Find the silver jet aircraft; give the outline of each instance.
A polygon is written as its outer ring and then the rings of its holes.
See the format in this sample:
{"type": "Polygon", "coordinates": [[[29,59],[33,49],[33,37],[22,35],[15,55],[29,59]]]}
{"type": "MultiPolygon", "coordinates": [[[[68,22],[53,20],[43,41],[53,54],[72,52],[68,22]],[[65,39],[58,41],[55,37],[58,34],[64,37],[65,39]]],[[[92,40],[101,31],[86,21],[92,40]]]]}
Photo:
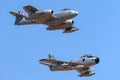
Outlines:
{"type": "Polygon", "coordinates": [[[68,33],[73,32],[78,30],[79,29],[73,26],[74,22],[74,21],[70,19],[73,18],[78,15],[78,12],[67,8],[55,13],[53,13],[53,10],[40,10],[36,8],[31,5],[26,5],[28,6],[24,6],[23,8],[28,14],[28,16],[23,15],[23,12],[19,11],[18,13],[14,12],[11,12],[9,13],[16,17],[15,24],[16,25],[20,25],[35,24],[43,24],[49,26],[45,29],[50,30],[64,30],[63,34],[64,33],[68,33]]]}
{"type": "Polygon", "coordinates": [[[43,59],[39,60],[40,63],[45,65],[49,67],[51,71],[60,71],[75,70],[77,71],[81,74],[77,76],[82,76],[80,77],[85,76],[83,77],[91,76],[95,74],[90,68],[90,66],[91,66],[95,65],[99,63],[99,58],[94,56],[89,55],[85,55],[76,60],[73,60],[69,62],[57,60],[55,58],[52,54],[49,54],[49,59],[43,59]]]}

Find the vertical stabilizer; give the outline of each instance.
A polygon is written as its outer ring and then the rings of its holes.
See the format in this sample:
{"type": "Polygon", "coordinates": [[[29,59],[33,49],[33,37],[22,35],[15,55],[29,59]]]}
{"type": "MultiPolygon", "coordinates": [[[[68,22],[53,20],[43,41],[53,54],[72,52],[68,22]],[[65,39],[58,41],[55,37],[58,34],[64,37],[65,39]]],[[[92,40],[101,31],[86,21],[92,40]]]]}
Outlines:
{"type": "Polygon", "coordinates": [[[49,61],[50,60],[56,60],[54,56],[52,54],[48,54],[49,61]]]}
{"type": "Polygon", "coordinates": [[[18,13],[14,12],[8,12],[11,14],[16,17],[15,24],[16,25],[21,25],[19,24],[23,21],[25,21],[25,15],[24,17],[23,12],[19,11],[18,13]]]}

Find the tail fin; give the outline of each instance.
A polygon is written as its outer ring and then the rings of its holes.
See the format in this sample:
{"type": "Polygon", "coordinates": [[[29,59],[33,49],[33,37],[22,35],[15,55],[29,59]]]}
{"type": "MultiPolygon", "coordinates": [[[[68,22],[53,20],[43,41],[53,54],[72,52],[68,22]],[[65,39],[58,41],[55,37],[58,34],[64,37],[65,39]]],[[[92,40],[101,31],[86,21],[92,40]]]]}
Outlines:
{"type": "Polygon", "coordinates": [[[11,14],[16,17],[15,24],[16,25],[20,25],[20,22],[25,20],[26,15],[25,17],[21,11],[17,12],[19,13],[13,12],[8,12],[11,14]]]}
{"type": "Polygon", "coordinates": [[[52,54],[48,54],[49,61],[50,60],[56,60],[54,56],[52,54]]]}

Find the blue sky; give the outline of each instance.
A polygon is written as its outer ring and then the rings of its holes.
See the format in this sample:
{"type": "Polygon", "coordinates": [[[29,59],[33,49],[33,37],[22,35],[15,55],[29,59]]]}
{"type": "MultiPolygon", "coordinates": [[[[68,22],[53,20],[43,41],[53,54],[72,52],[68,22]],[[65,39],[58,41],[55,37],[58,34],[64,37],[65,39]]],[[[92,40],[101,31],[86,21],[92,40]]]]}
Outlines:
{"type": "Polygon", "coordinates": [[[23,0],[16,0],[12,1],[6,0],[1,0],[0,5],[1,5],[0,9],[1,13],[0,18],[0,62],[0,80],[54,80],[58,79],[63,80],[81,80],[79,79],[86,80],[86,79],[93,80],[102,80],[106,79],[113,80],[119,79],[119,74],[120,62],[119,64],[120,52],[120,9],[119,11],[120,5],[119,6],[120,1],[118,0],[23,0]],[[22,7],[29,4],[34,6],[42,10],[47,9],[53,9],[55,13],[56,12],[65,8],[70,8],[79,12],[78,16],[74,18],[75,24],[73,24],[81,30],[78,31],[73,33],[67,34],[63,34],[61,30],[57,31],[46,31],[46,26],[44,25],[36,25],[18,26],[14,25],[14,23],[15,17],[9,14],[9,11],[16,11],[22,10],[27,16],[27,14],[23,9],[22,7]],[[100,62],[98,65],[91,67],[96,70],[95,71],[96,74],[93,76],[85,78],[81,78],[77,76],[79,73],[75,71],[59,72],[51,72],[48,67],[47,67],[43,65],[39,64],[38,60],[43,58],[47,58],[48,57],[48,53],[52,53],[57,59],[62,60],[69,61],[73,59],[79,58],[81,56],[85,54],[90,54],[96,56],[100,58],[100,62]]]}

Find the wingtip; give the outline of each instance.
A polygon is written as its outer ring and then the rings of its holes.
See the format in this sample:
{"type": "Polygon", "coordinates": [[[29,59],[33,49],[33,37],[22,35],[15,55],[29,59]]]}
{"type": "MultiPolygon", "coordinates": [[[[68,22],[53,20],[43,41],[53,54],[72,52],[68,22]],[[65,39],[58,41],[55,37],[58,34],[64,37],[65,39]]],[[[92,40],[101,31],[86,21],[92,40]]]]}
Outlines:
{"type": "Polygon", "coordinates": [[[27,6],[23,6],[23,8],[31,7],[33,5],[25,5],[27,6]]]}

